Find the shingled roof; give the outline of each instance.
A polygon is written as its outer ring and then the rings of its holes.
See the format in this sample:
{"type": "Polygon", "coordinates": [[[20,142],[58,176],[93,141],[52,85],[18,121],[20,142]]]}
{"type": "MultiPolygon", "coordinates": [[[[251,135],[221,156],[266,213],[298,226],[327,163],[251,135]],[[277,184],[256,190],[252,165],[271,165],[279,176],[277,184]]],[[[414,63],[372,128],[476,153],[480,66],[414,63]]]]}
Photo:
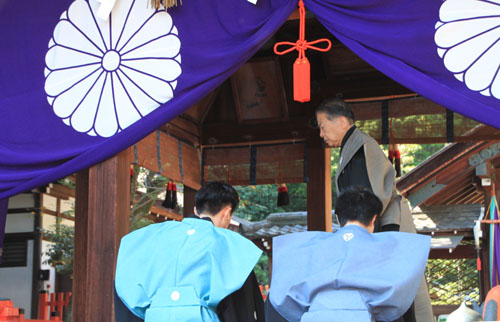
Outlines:
{"type": "MultiPolygon", "coordinates": [[[[481,210],[481,204],[473,204],[471,205],[431,206],[413,209],[412,213],[417,232],[422,233],[451,232],[457,231],[472,230],[476,219],[479,217],[481,210]]],[[[270,238],[291,233],[307,231],[307,212],[288,212],[284,213],[273,213],[268,216],[264,220],[256,222],[251,222],[241,218],[234,217],[234,219],[240,223],[240,233],[246,237],[253,240],[265,238],[270,238]]],[[[332,210],[332,227],[333,231],[339,230],[339,226],[332,210]]]]}

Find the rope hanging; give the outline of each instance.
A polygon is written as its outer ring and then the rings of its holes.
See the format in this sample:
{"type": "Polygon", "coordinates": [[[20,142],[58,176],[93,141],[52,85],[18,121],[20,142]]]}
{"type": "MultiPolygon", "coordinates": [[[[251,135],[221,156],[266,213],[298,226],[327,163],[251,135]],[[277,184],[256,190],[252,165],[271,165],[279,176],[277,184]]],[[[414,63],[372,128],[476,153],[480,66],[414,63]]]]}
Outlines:
{"type": "MultiPolygon", "coordinates": [[[[161,9],[162,5],[167,11],[167,9],[178,5],[178,1],[176,0],[151,0],[151,6],[157,10],[161,9]]],[[[181,6],[182,4],[182,0],[180,2],[181,6]]]]}
{"type": "Polygon", "coordinates": [[[274,45],[274,52],[278,55],[283,55],[295,50],[299,51],[299,55],[295,62],[293,67],[294,83],[294,100],[300,102],[306,102],[310,101],[310,64],[305,54],[306,49],[311,49],[323,52],[330,50],[331,46],[331,41],[325,38],[316,40],[308,43],[305,39],[305,9],[303,1],[299,0],[299,14],[300,18],[299,39],[295,43],[289,42],[279,42],[274,45]],[[320,48],[313,45],[323,42],[327,43],[327,48],[320,48]],[[278,47],[283,45],[292,46],[292,47],[282,51],[278,51],[278,47]]]}

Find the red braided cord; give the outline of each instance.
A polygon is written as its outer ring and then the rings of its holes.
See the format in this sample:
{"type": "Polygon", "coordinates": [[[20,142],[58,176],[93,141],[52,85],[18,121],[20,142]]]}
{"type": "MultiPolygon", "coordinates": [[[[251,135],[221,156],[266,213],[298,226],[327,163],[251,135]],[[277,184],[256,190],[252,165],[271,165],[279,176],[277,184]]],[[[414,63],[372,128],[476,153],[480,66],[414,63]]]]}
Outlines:
{"type": "Polygon", "coordinates": [[[304,58],[305,56],[305,50],[310,49],[316,50],[321,52],[325,52],[331,49],[331,41],[325,38],[316,40],[308,43],[305,39],[305,9],[303,1],[299,0],[299,15],[300,19],[299,32],[299,38],[296,43],[288,42],[279,42],[275,44],[274,48],[274,52],[278,55],[283,55],[295,50],[299,51],[299,59],[304,58]],[[314,46],[311,46],[325,41],[329,45],[325,48],[322,48],[314,46]],[[278,47],[283,45],[290,46],[290,48],[280,51],[279,52],[278,47]]]}

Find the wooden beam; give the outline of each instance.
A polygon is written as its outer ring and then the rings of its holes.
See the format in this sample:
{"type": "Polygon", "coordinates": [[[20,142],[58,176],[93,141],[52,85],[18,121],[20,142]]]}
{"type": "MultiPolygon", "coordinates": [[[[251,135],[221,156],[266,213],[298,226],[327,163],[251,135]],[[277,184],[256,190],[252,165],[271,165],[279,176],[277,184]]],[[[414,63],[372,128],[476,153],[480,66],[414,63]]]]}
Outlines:
{"type": "Polygon", "coordinates": [[[448,249],[435,249],[431,250],[429,255],[429,259],[464,259],[462,258],[471,259],[476,259],[476,251],[474,245],[459,245],[450,253],[448,249]]]}
{"type": "Polygon", "coordinates": [[[440,153],[433,156],[421,165],[413,172],[411,176],[406,176],[397,182],[397,188],[406,198],[410,192],[410,194],[414,193],[414,189],[419,189],[419,186],[426,184],[432,180],[442,172],[442,170],[446,168],[460,158],[465,158],[470,154],[474,153],[476,150],[485,145],[484,142],[473,142],[475,143],[457,144],[452,145],[440,153]]]}
{"type": "Polygon", "coordinates": [[[212,91],[205,97],[198,102],[187,110],[181,115],[186,118],[193,121],[200,127],[204,123],[205,119],[215,100],[220,91],[220,87],[218,87],[212,91]]]}
{"type": "Polygon", "coordinates": [[[73,304],[73,322],[110,322],[114,320],[113,297],[115,263],[120,240],[129,230],[130,188],[129,148],[115,156],[103,162],[88,169],[80,171],[77,175],[76,197],[75,233],[73,304]]]}
{"type": "Polygon", "coordinates": [[[184,201],[183,216],[185,217],[190,215],[190,214],[194,213],[195,201],[195,196],[197,192],[197,191],[187,186],[184,186],[184,201]]]}
{"type": "Polygon", "coordinates": [[[263,123],[251,124],[221,123],[205,124],[203,130],[202,146],[210,146],[218,144],[238,143],[256,141],[283,140],[301,140],[306,138],[306,133],[309,123],[309,119],[305,117],[293,118],[286,122],[263,123]]]}
{"type": "Polygon", "coordinates": [[[173,220],[182,221],[183,217],[183,216],[169,209],[168,209],[154,205],[152,205],[150,209],[150,212],[173,220]]]}
{"type": "Polygon", "coordinates": [[[313,133],[317,135],[309,137],[307,145],[307,176],[309,180],[307,184],[307,206],[308,216],[307,218],[308,230],[313,231],[332,231],[332,209],[331,172],[330,149],[322,147],[322,142],[317,133],[313,133]]]}
{"type": "Polygon", "coordinates": [[[200,135],[200,131],[198,125],[190,120],[186,119],[180,116],[175,118],[160,129],[174,136],[187,141],[194,145],[198,145],[200,135]]]}
{"type": "MultiPolygon", "coordinates": [[[[264,122],[256,124],[238,124],[235,122],[225,122],[206,124],[203,125],[203,134],[200,145],[204,146],[214,146],[228,144],[248,143],[254,141],[260,142],[278,140],[282,141],[299,140],[305,139],[310,126],[311,117],[301,117],[293,117],[287,122],[274,122],[268,123],[264,122]]],[[[391,142],[398,144],[423,144],[446,143],[446,136],[440,137],[419,137],[391,138],[391,142]]],[[[500,134],[485,135],[472,134],[465,136],[455,136],[455,142],[471,142],[492,140],[496,140],[500,139],[500,134]]],[[[361,113],[362,119],[356,116],[357,120],[362,120],[366,117],[374,117],[373,110],[361,113]]],[[[380,119],[380,110],[378,107],[375,111],[380,119]]]]}
{"type": "Polygon", "coordinates": [[[46,192],[50,194],[53,192],[55,192],[58,194],[63,195],[67,197],[75,197],[75,189],[59,184],[55,183],[57,184],[48,184],[50,185],[46,188],[46,192]]]}
{"type": "MultiPolygon", "coordinates": [[[[198,149],[181,141],[182,169],[182,173],[179,164],[179,140],[161,131],[160,130],[159,137],[157,132],[152,133],[139,142],[137,144],[138,158],[137,163],[141,166],[155,172],[159,172],[159,164],[158,155],[160,156],[161,170],[162,175],[177,182],[184,182],[184,184],[198,190],[201,186],[201,155],[198,149]],[[158,146],[160,151],[158,152],[158,146]]],[[[132,155],[131,160],[134,160],[132,155]]]]}
{"type": "Polygon", "coordinates": [[[288,18],[287,20],[298,20],[300,18],[299,9],[295,9],[288,18]]]}
{"type": "Polygon", "coordinates": [[[433,305],[432,307],[434,316],[438,317],[440,315],[449,314],[459,308],[459,305],[433,305]]]}
{"type": "Polygon", "coordinates": [[[159,129],[168,134],[185,141],[193,145],[198,146],[200,141],[200,129],[199,125],[193,122],[190,117],[186,118],[184,114],[182,114],[164,125],[159,129]]]}
{"type": "Polygon", "coordinates": [[[320,90],[318,94],[325,98],[338,96],[344,99],[354,99],[370,97],[410,94],[415,93],[376,70],[375,70],[357,74],[350,74],[343,77],[335,77],[334,79],[318,81],[320,90]]]}

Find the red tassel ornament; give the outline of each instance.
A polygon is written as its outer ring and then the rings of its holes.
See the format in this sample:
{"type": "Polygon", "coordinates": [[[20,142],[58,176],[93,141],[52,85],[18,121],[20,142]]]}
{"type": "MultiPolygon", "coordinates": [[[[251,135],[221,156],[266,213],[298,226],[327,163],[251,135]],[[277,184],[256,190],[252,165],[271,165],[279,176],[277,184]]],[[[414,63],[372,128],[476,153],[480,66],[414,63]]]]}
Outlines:
{"type": "Polygon", "coordinates": [[[175,182],[173,182],[172,185],[172,190],[171,205],[171,209],[173,209],[177,208],[177,186],[175,182]]]}
{"type": "Polygon", "coordinates": [[[388,149],[388,158],[391,163],[394,163],[394,148],[392,144],[389,144],[388,149]]]}
{"type": "Polygon", "coordinates": [[[290,200],[288,190],[286,184],[280,184],[278,187],[278,193],[277,206],[280,207],[285,206],[290,204],[290,200]]]}
{"type": "Polygon", "coordinates": [[[163,207],[168,209],[171,208],[172,200],[172,183],[170,180],[166,186],[167,187],[166,191],[166,194],[165,199],[162,204],[163,207]]]}
{"type": "Polygon", "coordinates": [[[396,173],[396,177],[401,177],[401,163],[400,152],[398,148],[397,144],[395,145],[394,158],[394,162],[396,173]]]}
{"type": "Polygon", "coordinates": [[[306,102],[310,101],[310,65],[305,53],[306,49],[311,49],[323,52],[330,50],[331,46],[331,41],[325,38],[309,42],[305,41],[305,7],[303,1],[299,0],[299,14],[300,18],[299,39],[296,43],[288,42],[280,42],[275,44],[274,51],[277,55],[283,55],[295,50],[299,51],[299,55],[294,64],[293,70],[294,80],[294,100],[300,102],[306,102]],[[315,46],[311,46],[323,42],[327,42],[327,48],[320,48],[315,46]],[[282,45],[292,46],[292,47],[279,52],[278,47],[282,45]]]}

